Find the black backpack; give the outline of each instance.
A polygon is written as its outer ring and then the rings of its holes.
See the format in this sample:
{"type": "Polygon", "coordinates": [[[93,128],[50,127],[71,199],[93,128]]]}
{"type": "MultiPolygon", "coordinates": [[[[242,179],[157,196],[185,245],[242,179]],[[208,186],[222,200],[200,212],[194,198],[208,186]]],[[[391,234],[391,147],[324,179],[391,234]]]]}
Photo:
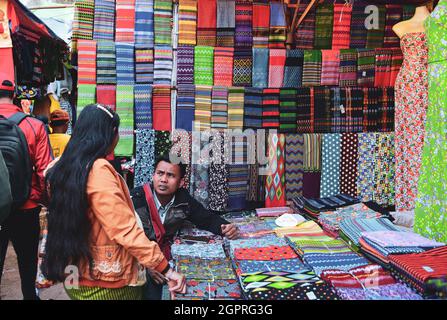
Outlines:
{"type": "Polygon", "coordinates": [[[1,151],[0,154],[0,226],[10,213],[12,202],[12,197],[10,188],[9,177],[9,173],[5,163],[1,151]]]}
{"type": "Polygon", "coordinates": [[[25,135],[18,125],[28,116],[21,112],[17,112],[9,118],[0,115],[0,152],[2,153],[9,175],[10,188],[13,200],[12,205],[12,209],[18,209],[28,200],[31,190],[32,168],[28,148],[28,144],[25,135]]]}

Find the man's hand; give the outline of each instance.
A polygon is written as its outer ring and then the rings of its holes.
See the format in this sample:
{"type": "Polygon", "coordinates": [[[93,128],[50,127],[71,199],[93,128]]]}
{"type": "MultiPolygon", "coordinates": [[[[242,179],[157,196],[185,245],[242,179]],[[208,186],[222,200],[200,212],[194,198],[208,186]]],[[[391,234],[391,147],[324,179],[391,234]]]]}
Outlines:
{"type": "Polygon", "coordinates": [[[152,279],[153,279],[155,283],[160,285],[165,283],[167,282],[165,276],[159,272],[155,270],[148,269],[150,275],[152,279]]]}
{"type": "Polygon", "coordinates": [[[232,224],[225,224],[221,225],[222,234],[229,239],[232,240],[236,239],[240,237],[239,230],[236,225],[232,224]]]}
{"type": "Polygon", "coordinates": [[[169,292],[170,290],[171,294],[175,292],[180,293],[185,293],[186,291],[186,279],[184,275],[175,271],[171,269],[169,269],[165,276],[168,280],[169,292]]]}

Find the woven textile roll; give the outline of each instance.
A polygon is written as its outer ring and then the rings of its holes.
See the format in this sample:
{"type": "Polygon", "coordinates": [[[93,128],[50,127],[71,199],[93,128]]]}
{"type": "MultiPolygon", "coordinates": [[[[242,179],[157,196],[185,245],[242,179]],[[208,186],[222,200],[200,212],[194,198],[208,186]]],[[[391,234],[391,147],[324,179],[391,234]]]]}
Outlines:
{"type": "Polygon", "coordinates": [[[172,78],[172,68],[173,62],[172,51],[172,47],[168,46],[155,46],[154,55],[155,59],[154,60],[154,85],[170,85],[172,78]]]}
{"type": "Polygon", "coordinates": [[[154,0],[154,25],[155,41],[154,39],[156,45],[171,45],[172,29],[171,25],[172,15],[172,7],[173,5],[172,0],[154,0]]]}
{"type": "Polygon", "coordinates": [[[396,35],[392,29],[394,25],[401,21],[402,21],[403,11],[403,7],[400,5],[386,4],[386,13],[385,34],[383,46],[385,48],[400,48],[400,38],[396,35]]]}
{"type": "Polygon", "coordinates": [[[335,86],[339,84],[340,58],[340,50],[322,50],[322,60],[321,83],[322,86],[335,86]]]}
{"type": "Polygon", "coordinates": [[[269,53],[269,49],[265,48],[253,48],[253,64],[252,79],[252,83],[253,87],[262,88],[268,87],[268,71],[269,53]]]}
{"type": "Polygon", "coordinates": [[[347,194],[356,197],[357,195],[357,171],[358,149],[358,135],[354,133],[342,133],[341,158],[341,163],[340,168],[341,173],[340,178],[340,190],[342,194],[347,194]]]}
{"type": "Polygon", "coordinates": [[[78,40],[78,84],[96,84],[96,49],[97,45],[96,41],[90,40],[78,40]]]}
{"type": "Polygon", "coordinates": [[[135,79],[136,83],[153,84],[154,80],[154,53],[153,49],[148,48],[143,45],[135,44],[135,79]]]}
{"type": "Polygon", "coordinates": [[[96,103],[96,85],[90,84],[78,84],[78,95],[76,111],[77,111],[77,115],[79,118],[79,115],[82,111],[85,106],[96,103]]]}
{"type": "Polygon", "coordinates": [[[335,195],[340,194],[340,170],[341,148],[341,134],[324,134],[322,142],[322,168],[321,185],[320,196],[321,198],[335,195]]]}
{"type": "Polygon", "coordinates": [[[303,76],[302,85],[307,87],[308,86],[312,87],[313,86],[319,86],[321,82],[322,55],[320,50],[308,50],[304,52],[304,57],[303,76]]]}
{"type": "Polygon", "coordinates": [[[231,86],[233,83],[233,64],[234,48],[220,47],[216,47],[214,50],[214,85],[221,86],[231,86]]]}
{"type": "Polygon", "coordinates": [[[235,48],[234,55],[234,60],[233,71],[234,75],[233,80],[233,86],[250,87],[252,84],[252,62],[253,64],[252,49],[250,48],[235,48]]]}
{"type": "Polygon", "coordinates": [[[235,24],[236,22],[235,31],[235,47],[247,47],[251,48],[253,44],[252,25],[252,19],[253,11],[252,0],[236,0],[235,15],[235,24]]]}
{"type": "Polygon", "coordinates": [[[269,89],[263,89],[263,95],[262,128],[279,128],[279,97],[280,89],[269,89]]]}
{"type": "Polygon", "coordinates": [[[286,58],[286,49],[270,49],[269,64],[269,79],[268,86],[271,88],[280,88],[283,83],[284,74],[284,70],[286,58]]]}
{"type": "Polygon", "coordinates": [[[286,21],[284,4],[280,2],[270,2],[270,21],[269,44],[269,48],[285,48],[286,34],[286,29],[287,25],[286,21]]]}
{"type": "MultiPolygon", "coordinates": [[[[295,41],[297,48],[306,49],[313,49],[314,45],[315,32],[316,12],[315,6],[308,13],[300,25],[299,25],[295,34],[295,41]]],[[[298,15],[301,16],[307,8],[308,4],[303,2],[301,2],[299,7],[299,11],[298,15]]]]}
{"type": "Polygon", "coordinates": [[[377,133],[359,133],[358,136],[358,160],[357,169],[358,173],[357,178],[357,193],[360,198],[362,202],[372,201],[374,194],[374,179],[375,157],[375,152],[377,140],[377,133]]]}
{"type": "Polygon", "coordinates": [[[297,88],[297,99],[298,103],[297,110],[297,132],[302,133],[308,133],[312,132],[312,119],[313,111],[311,107],[311,88],[297,88]]]}
{"type": "Polygon", "coordinates": [[[367,39],[366,48],[370,49],[383,47],[385,31],[386,11],[386,7],[383,5],[378,5],[378,29],[373,28],[367,31],[367,39]]]}
{"type": "Polygon", "coordinates": [[[72,39],[75,40],[82,39],[89,40],[93,40],[94,15],[95,1],[93,0],[79,0],[75,2],[75,10],[73,24],[73,28],[72,39]]]}
{"type": "Polygon", "coordinates": [[[144,84],[139,84],[134,86],[135,102],[135,129],[153,129],[152,118],[152,86],[144,84]]]}
{"type": "Polygon", "coordinates": [[[314,47],[316,49],[331,49],[332,45],[334,12],[334,4],[322,4],[317,7],[316,12],[315,32],[314,47]]]}
{"type": "Polygon", "coordinates": [[[136,152],[135,171],[134,186],[136,187],[144,185],[144,184],[152,181],[152,176],[154,171],[155,155],[155,134],[154,130],[146,129],[136,129],[136,152]]]}
{"type": "Polygon", "coordinates": [[[115,19],[115,0],[95,0],[94,17],[94,27],[93,40],[107,40],[114,41],[115,19]]]}
{"type": "Polygon", "coordinates": [[[116,109],[116,85],[98,85],[96,89],[96,103],[110,107],[111,109],[115,111],[116,109]]]}
{"type": "Polygon", "coordinates": [[[133,156],[134,136],[134,87],[131,85],[117,85],[116,97],[117,103],[117,107],[116,111],[120,118],[119,136],[120,138],[118,144],[115,149],[115,155],[120,156],[133,156]]]}
{"type": "Polygon", "coordinates": [[[271,134],[269,137],[269,173],[266,178],[266,192],[265,207],[279,207],[285,205],[285,134],[271,134]]]}
{"type": "Polygon", "coordinates": [[[117,80],[117,84],[122,85],[133,85],[135,82],[134,75],[135,77],[134,68],[134,45],[129,43],[116,43],[116,64],[117,80]]]}
{"type": "Polygon", "coordinates": [[[197,0],[179,0],[179,32],[178,45],[196,45],[196,40],[197,18],[197,0]]]}
{"type": "Polygon", "coordinates": [[[368,31],[365,26],[365,22],[367,17],[365,10],[367,3],[361,0],[358,0],[354,2],[353,6],[351,22],[350,44],[350,48],[366,48],[367,33],[368,31]]]}
{"type": "Polygon", "coordinates": [[[286,51],[286,55],[284,75],[283,86],[291,88],[297,88],[301,86],[302,82],[303,65],[304,55],[304,51],[299,49],[292,49],[286,51]]]}
{"type": "Polygon", "coordinates": [[[204,46],[216,46],[216,23],[217,7],[216,0],[198,0],[198,5],[197,28],[197,45],[204,46]]]}
{"type": "Polygon", "coordinates": [[[134,43],[135,39],[135,0],[121,0],[116,2],[116,19],[115,42],[121,42],[134,43]]]}
{"type": "Polygon", "coordinates": [[[304,138],[302,134],[286,134],[285,157],[285,185],[286,199],[289,200],[302,196],[303,178],[303,162],[304,142],[304,138]]]}
{"type": "Polygon", "coordinates": [[[97,80],[96,80],[98,84],[116,84],[116,59],[115,44],[113,41],[101,40],[97,42],[96,64],[97,80]]]}
{"type": "Polygon", "coordinates": [[[153,125],[154,130],[163,131],[171,131],[171,92],[170,86],[154,86],[153,91],[153,98],[152,96],[153,105],[152,109],[153,125]]]}
{"type": "Polygon", "coordinates": [[[389,85],[391,76],[392,59],[393,51],[390,49],[376,49],[375,70],[375,78],[374,87],[385,87],[389,85]]]}
{"type": "Polygon", "coordinates": [[[228,90],[228,129],[243,129],[244,105],[244,88],[240,87],[230,87],[228,90]]]}
{"type": "Polygon", "coordinates": [[[205,130],[209,130],[211,126],[211,100],[212,86],[205,86],[201,85],[196,87],[195,102],[195,123],[194,130],[199,131],[205,130]]]}
{"type": "Polygon", "coordinates": [[[214,86],[212,89],[212,94],[211,117],[211,128],[218,129],[226,129],[228,126],[228,88],[221,86],[214,86]]]}
{"type": "Polygon", "coordinates": [[[262,127],[262,109],[263,111],[262,100],[263,98],[262,89],[254,88],[245,88],[244,105],[244,128],[261,129],[262,127]]]}
{"type": "Polygon", "coordinates": [[[350,44],[350,33],[351,23],[352,9],[352,5],[338,4],[334,4],[334,21],[333,28],[332,45],[332,49],[345,49],[349,48],[350,44]]]}
{"type": "Polygon", "coordinates": [[[149,48],[152,48],[154,45],[154,0],[135,0],[135,43],[138,44],[144,45],[149,48]]]}
{"type": "Polygon", "coordinates": [[[344,49],[340,51],[340,79],[339,86],[342,87],[357,86],[357,51],[354,49],[344,49]]]}
{"type": "Polygon", "coordinates": [[[195,85],[179,85],[177,91],[177,106],[176,110],[177,114],[176,119],[176,128],[181,129],[188,131],[192,131],[192,124],[194,120],[195,98],[195,85]]]}
{"type": "Polygon", "coordinates": [[[234,47],[235,19],[235,0],[217,0],[217,7],[216,30],[216,46],[225,47],[234,47]]]}
{"type": "Polygon", "coordinates": [[[253,47],[260,48],[267,48],[269,44],[269,39],[270,17],[270,8],[268,3],[264,3],[261,1],[254,1],[253,6],[253,47]]]}
{"type": "Polygon", "coordinates": [[[375,51],[367,49],[358,49],[357,83],[358,86],[366,87],[370,87],[374,86],[375,70],[375,51]]]}
{"type": "Polygon", "coordinates": [[[194,84],[194,47],[188,46],[179,46],[177,50],[177,84],[179,85],[194,84]]]}
{"type": "Polygon", "coordinates": [[[280,89],[280,105],[279,109],[280,111],[279,124],[280,122],[279,132],[284,133],[295,133],[297,130],[297,98],[296,93],[297,93],[295,89],[280,89]]]}
{"type": "Polygon", "coordinates": [[[214,47],[202,46],[196,46],[194,56],[194,85],[206,85],[213,86],[213,69],[214,51],[214,47]]]}

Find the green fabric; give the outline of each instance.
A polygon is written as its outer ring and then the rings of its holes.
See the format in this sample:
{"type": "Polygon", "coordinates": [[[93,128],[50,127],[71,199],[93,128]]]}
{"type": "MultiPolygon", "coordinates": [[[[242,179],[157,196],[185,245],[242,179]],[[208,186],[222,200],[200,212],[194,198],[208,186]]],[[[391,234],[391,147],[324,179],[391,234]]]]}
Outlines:
{"type": "Polygon", "coordinates": [[[315,32],[314,49],[331,49],[332,47],[333,24],[334,14],[334,8],[333,4],[324,4],[318,6],[316,12],[315,32]]]}
{"type": "Polygon", "coordinates": [[[78,87],[78,92],[77,109],[76,107],[77,113],[78,118],[79,116],[85,106],[96,103],[96,85],[92,84],[79,84],[78,87]]]}
{"type": "Polygon", "coordinates": [[[79,289],[67,289],[65,286],[65,291],[71,300],[142,300],[143,288],[142,286],[131,287],[129,286],[113,289],[94,287],[79,286],[79,289]]]}
{"type": "Polygon", "coordinates": [[[378,5],[379,11],[379,28],[377,29],[372,29],[368,30],[367,35],[367,41],[366,48],[370,49],[371,48],[382,48],[383,46],[385,33],[386,13],[386,7],[383,5],[378,5]]]}
{"type": "Polygon", "coordinates": [[[213,76],[214,48],[207,46],[195,46],[194,63],[194,85],[208,85],[213,86],[213,76]]]}
{"type": "Polygon", "coordinates": [[[10,212],[11,207],[12,203],[12,198],[9,179],[9,173],[3,158],[2,152],[0,152],[0,224],[6,219],[10,212]]]}
{"type": "Polygon", "coordinates": [[[117,107],[116,111],[120,117],[120,121],[119,134],[120,138],[118,144],[115,149],[115,154],[119,156],[133,156],[134,132],[134,87],[131,85],[117,85],[116,92],[116,103],[117,107]]]}

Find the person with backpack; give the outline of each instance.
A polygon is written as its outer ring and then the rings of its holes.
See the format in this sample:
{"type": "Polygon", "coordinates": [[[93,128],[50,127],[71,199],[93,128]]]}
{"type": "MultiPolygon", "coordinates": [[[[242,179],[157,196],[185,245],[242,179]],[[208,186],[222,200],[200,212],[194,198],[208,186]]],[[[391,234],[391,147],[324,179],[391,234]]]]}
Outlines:
{"type": "Polygon", "coordinates": [[[23,298],[27,300],[38,300],[35,285],[38,256],[38,250],[40,227],[39,214],[42,206],[46,201],[46,193],[44,171],[53,158],[47,133],[42,122],[25,114],[21,108],[13,104],[15,92],[15,86],[13,82],[8,80],[0,80],[0,150],[9,173],[9,181],[13,200],[11,211],[1,225],[0,234],[0,284],[9,241],[11,241],[17,255],[23,298]]]}

